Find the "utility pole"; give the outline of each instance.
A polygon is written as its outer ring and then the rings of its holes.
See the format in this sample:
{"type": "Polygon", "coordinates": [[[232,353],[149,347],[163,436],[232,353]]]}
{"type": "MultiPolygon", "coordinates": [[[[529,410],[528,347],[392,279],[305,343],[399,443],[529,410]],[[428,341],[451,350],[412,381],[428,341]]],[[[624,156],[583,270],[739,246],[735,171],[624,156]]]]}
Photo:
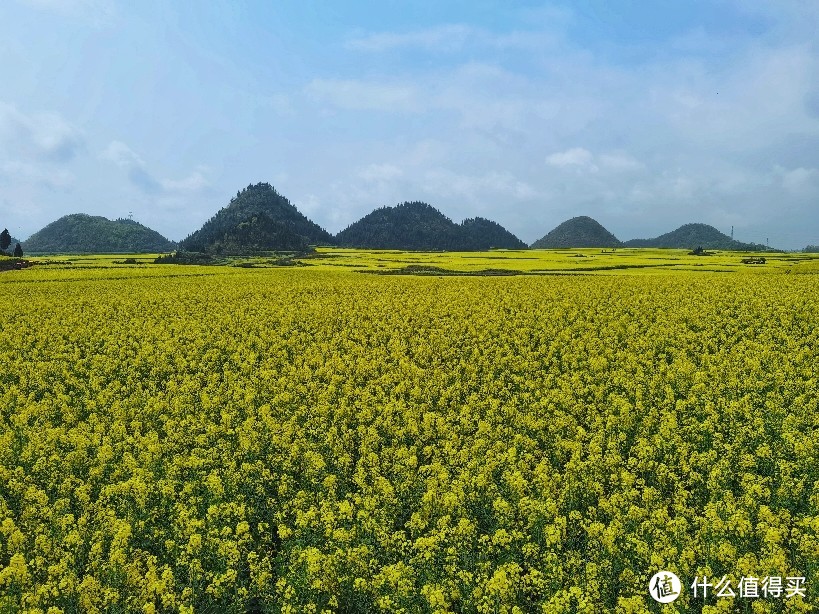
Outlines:
{"type": "Polygon", "coordinates": [[[734,227],[732,224],[731,231],[731,238],[733,241],[734,237],[734,227]]]}

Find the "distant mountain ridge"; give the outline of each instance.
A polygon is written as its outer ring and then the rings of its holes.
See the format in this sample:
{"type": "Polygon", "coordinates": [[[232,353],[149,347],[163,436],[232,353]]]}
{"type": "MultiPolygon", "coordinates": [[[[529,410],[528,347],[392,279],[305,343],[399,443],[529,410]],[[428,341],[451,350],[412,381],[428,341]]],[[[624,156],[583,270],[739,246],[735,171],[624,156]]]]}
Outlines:
{"type": "Polygon", "coordinates": [[[586,216],[577,216],[562,223],[531,245],[532,248],[539,249],[618,247],[623,245],[616,237],[593,218],[586,216]]]}
{"type": "Polygon", "coordinates": [[[458,225],[437,209],[424,202],[402,202],[394,207],[380,207],[347,227],[336,235],[336,241],[341,246],[372,249],[478,251],[493,248],[521,249],[526,247],[523,242],[497,223],[480,217],[470,218],[458,225]]]}
{"type": "Polygon", "coordinates": [[[596,247],[603,248],[630,247],[680,249],[692,250],[697,248],[739,251],[765,251],[768,247],[758,244],[735,241],[712,226],[701,223],[693,223],[685,224],[672,231],[651,239],[634,239],[622,242],[595,220],[587,216],[578,216],[563,222],[543,237],[532,244],[532,248],[548,249],[596,247]]]}
{"type": "MultiPolygon", "coordinates": [[[[268,183],[257,183],[237,192],[236,196],[198,229],[180,242],[178,250],[216,255],[247,255],[271,251],[303,252],[319,245],[372,249],[430,250],[441,251],[483,251],[491,248],[526,249],[526,244],[498,223],[481,217],[469,218],[458,224],[430,204],[416,201],[378,208],[351,224],[334,236],[308,218],[268,183]]],[[[72,214],[53,222],[20,244],[26,253],[89,253],[164,252],[174,250],[175,244],[154,231],[132,220],[120,219],[112,221],[100,216],[72,214]]],[[[565,220],[530,246],[543,249],[641,247],[683,249],[711,249],[745,251],[765,251],[768,247],[758,244],[735,241],[712,226],[700,223],[686,224],[670,232],[651,239],[634,239],[623,242],[594,219],[584,215],[565,220]]],[[[12,247],[19,241],[12,239],[12,247]]]]}
{"type": "Polygon", "coordinates": [[[180,242],[180,248],[187,251],[221,254],[247,254],[266,251],[301,251],[311,245],[331,245],[335,243],[332,235],[306,217],[286,198],[280,194],[268,183],[258,183],[238,192],[228,205],[220,210],[199,229],[180,242]]]}
{"type": "Polygon", "coordinates": [[[157,232],[135,221],[128,219],[109,220],[108,218],[79,213],[64,216],[46,226],[21,243],[24,253],[145,253],[171,251],[176,245],[157,232]]]}
{"type": "Polygon", "coordinates": [[[742,251],[758,251],[767,250],[766,246],[752,243],[744,243],[734,240],[712,226],[701,223],[689,223],[681,226],[675,230],[652,239],[634,239],[624,242],[624,246],[631,247],[644,247],[682,249],[692,249],[697,248],[742,251]]]}

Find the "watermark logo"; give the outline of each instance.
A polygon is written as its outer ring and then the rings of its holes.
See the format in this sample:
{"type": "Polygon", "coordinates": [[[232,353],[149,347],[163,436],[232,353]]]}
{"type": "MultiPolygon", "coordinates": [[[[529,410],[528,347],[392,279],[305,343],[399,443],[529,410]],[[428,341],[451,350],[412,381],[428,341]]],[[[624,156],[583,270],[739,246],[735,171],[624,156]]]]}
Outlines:
{"type": "Polygon", "coordinates": [[[719,580],[705,576],[697,576],[691,586],[694,598],[707,599],[709,595],[719,598],[731,597],[748,598],[781,598],[790,599],[796,597],[806,597],[805,576],[768,576],[764,577],[742,576],[736,585],[732,587],[732,580],[726,576],[722,576],[719,580]]]}
{"type": "Polygon", "coordinates": [[[670,603],[676,600],[681,594],[682,586],[680,579],[672,572],[663,570],[655,574],[649,582],[649,592],[654,600],[660,603],[670,603]]]}
{"type": "MultiPolygon", "coordinates": [[[[724,574],[721,578],[704,576],[696,576],[690,586],[691,596],[696,600],[703,600],[729,598],[752,599],[779,599],[806,598],[807,594],[806,580],[805,576],[742,576],[738,582],[724,574]]],[[[649,594],[657,603],[672,603],[682,595],[683,589],[681,580],[672,572],[664,570],[658,572],[651,577],[648,586],[649,594]]]]}

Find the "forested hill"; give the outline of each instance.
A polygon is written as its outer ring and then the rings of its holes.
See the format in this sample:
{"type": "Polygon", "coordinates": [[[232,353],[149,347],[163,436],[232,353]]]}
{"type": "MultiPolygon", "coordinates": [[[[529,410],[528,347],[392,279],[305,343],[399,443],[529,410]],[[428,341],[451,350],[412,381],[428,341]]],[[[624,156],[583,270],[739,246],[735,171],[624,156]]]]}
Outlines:
{"type": "Polygon", "coordinates": [[[765,250],[767,246],[751,243],[743,243],[732,239],[712,226],[700,223],[692,223],[681,226],[675,230],[652,239],[635,239],[627,241],[623,245],[630,247],[645,247],[683,249],[693,249],[697,248],[742,251],[758,251],[765,250]]]}
{"type": "Polygon", "coordinates": [[[532,248],[543,249],[609,247],[618,247],[622,244],[618,239],[598,222],[589,216],[578,216],[565,221],[541,238],[532,244],[532,248]]]}
{"type": "Polygon", "coordinates": [[[133,220],[125,219],[110,220],[101,216],[92,216],[84,214],[72,214],[63,217],[49,224],[22,243],[25,254],[36,253],[139,253],[164,252],[174,249],[175,244],[153,230],[133,220]]]}
{"type": "Polygon", "coordinates": [[[456,250],[461,245],[458,226],[439,211],[427,203],[417,202],[405,202],[393,207],[383,207],[376,209],[337,234],[336,241],[340,246],[375,249],[436,250],[456,250]]]}
{"type": "Polygon", "coordinates": [[[368,214],[336,235],[337,243],[341,246],[371,249],[434,250],[461,251],[486,250],[492,247],[518,249],[526,245],[497,223],[481,218],[468,219],[459,225],[429,204],[415,201],[402,203],[393,207],[382,207],[368,214]]]}
{"type": "Polygon", "coordinates": [[[322,228],[307,218],[286,198],[280,194],[268,183],[258,183],[238,192],[228,205],[218,212],[199,229],[180,243],[180,248],[187,251],[227,254],[245,254],[263,251],[294,250],[306,249],[308,245],[334,245],[333,237],[322,228]]]}
{"type": "Polygon", "coordinates": [[[527,249],[527,245],[517,237],[498,223],[481,217],[465,219],[460,225],[463,244],[462,249],[466,251],[482,251],[492,248],[515,249],[527,249]]]}

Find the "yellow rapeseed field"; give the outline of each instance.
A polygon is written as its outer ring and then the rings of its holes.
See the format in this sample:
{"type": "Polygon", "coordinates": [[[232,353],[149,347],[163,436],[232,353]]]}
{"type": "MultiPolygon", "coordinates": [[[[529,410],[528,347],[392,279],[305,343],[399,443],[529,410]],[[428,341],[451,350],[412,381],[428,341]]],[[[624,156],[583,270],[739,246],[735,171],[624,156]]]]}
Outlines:
{"type": "Polygon", "coordinates": [[[808,612],[816,606],[819,582],[819,275],[723,273],[583,276],[435,277],[365,275],[342,268],[142,267],[79,270],[39,268],[1,275],[0,354],[0,612],[518,612],[808,612]],[[803,594],[749,598],[694,595],[689,585],[702,576],[738,584],[742,578],[805,577],[803,594]],[[669,606],[654,603],[648,580],[659,570],[672,570],[684,584],[681,596],[669,606]]]}

